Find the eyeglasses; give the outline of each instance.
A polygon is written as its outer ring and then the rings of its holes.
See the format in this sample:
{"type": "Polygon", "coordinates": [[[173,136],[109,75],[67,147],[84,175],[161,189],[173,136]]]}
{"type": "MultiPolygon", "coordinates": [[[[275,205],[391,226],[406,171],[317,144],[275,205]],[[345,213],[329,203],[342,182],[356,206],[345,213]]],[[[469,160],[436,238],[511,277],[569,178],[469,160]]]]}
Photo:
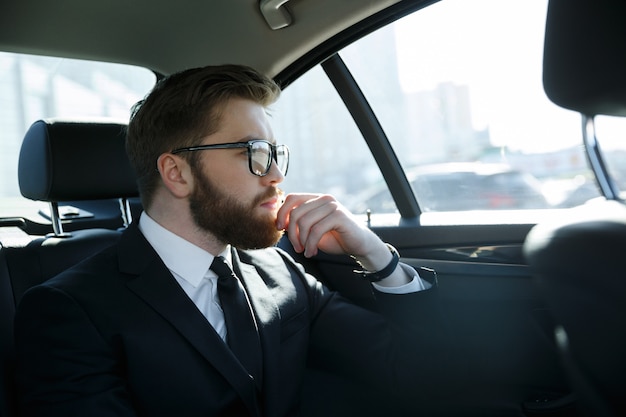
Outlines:
{"type": "Polygon", "coordinates": [[[271,167],[272,160],[274,160],[280,172],[285,176],[287,172],[289,161],[289,148],[285,145],[276,145],[264,140],[251,140],[246,142],[242,142],[215,144],[202,145],[180,148],[171,151],[172,154],[204,150],[219,149],[248,148],[248,155],[249,169],[252,174],[261,177],[267,175],[271,167]]]}

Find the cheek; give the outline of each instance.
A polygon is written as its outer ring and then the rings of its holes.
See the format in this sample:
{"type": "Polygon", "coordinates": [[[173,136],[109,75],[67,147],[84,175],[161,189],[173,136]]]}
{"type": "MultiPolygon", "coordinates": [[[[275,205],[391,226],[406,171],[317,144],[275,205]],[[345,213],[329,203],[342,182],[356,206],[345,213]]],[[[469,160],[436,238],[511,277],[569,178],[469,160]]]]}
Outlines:
{"type": "Polygon", "coordinates": [[[215,154],[205,165],[205,173],[215,180],[224,183],[232,183],[242,181],[248,182],[251,175],[248,166],[248,160],[247,155],[240,154],[236,152],[230,152],[230,154],[223,155],[215,154]]]}
{"type": "Polygon", "coordinates": [[[258,194],[262,188],[260,184],[259,177],[254,176],[249,172],[247,158],[235,157],[228,157],[218,158],[214,157],[205,161],[203,172],[214,186],[226,196],[230,197],[243,204],[251,202],[258,194]]]}
{"type": "Polygon", "coordinates": [[[239,175],[221,176],[221,182],[218,178],[216,185],[224,194],[237,201],[243,204],[249,203],[255,198],[259,191],[253,179],[252,180],[243,175],[239,175]]]}

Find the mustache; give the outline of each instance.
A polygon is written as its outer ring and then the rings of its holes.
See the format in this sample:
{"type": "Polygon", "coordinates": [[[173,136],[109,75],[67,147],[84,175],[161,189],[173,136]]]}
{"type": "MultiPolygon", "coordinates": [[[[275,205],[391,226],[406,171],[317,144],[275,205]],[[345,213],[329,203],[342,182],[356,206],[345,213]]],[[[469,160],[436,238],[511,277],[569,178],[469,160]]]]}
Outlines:
{"type": "Polygon", "coordinates": [[[282,204],[283,200],[284,193],[285,194],[283,190],[279,188],[270,188],[266,191],[255,198],[252,205],[255,207],[263,202],[272,198],[277,198],[282,204]]]}

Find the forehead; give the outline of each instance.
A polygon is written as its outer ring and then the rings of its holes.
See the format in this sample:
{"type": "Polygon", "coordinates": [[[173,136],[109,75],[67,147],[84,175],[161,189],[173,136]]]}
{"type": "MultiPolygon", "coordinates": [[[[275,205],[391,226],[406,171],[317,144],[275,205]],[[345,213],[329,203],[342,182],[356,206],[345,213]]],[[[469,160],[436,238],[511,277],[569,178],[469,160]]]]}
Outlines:
{"type": "Polygon", "coordinates": [[[214,134],[209,137],[210,142],[217,143],[218,140],[243,141],[254,139],[264,139],[273,142],[273,135],[267,112],[265,107],[253,101],[239,98],[235,98],[227,101],[224,105],[220,114],[220,121],[218,130],[214,134]]]}

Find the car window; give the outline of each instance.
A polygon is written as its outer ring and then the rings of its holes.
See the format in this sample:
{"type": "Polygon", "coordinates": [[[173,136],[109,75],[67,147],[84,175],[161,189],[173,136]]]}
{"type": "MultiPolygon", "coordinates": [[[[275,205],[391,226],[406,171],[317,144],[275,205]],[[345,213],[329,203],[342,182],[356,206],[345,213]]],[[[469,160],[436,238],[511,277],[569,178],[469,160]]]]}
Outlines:
{"type": "Polygon", "coordinates": [[[0,131],[0,216],[21,216],[42,205],[22,198],[20,194],[17,178],[17,165],[20,148],[24,135],[32,123],[43,118],[60,118],[105,117],[128,121],[131,106],[143,97],[153,87],[156,77],[152,72],[142,68],[123,65],[0,52],[0,123],[3,127],[0,131]]]}
{"type": "MultiPolygon", "coordinates": [[[[368,100],[395,150],[423,212],[482,210],[533,210],[576,206],[600,195],[583,151],[580,114],[557,107],[549,101],[542,88],[542,52],[547,0],[520,2],[497,0],[445,0],[413,13],[353,43],[339,53],[368,100]]],[[[290,184],[328,192],[337,192],[355,213],[393,213],[397,209],[376,164],[363,163],[369,150],[364,142],[350,138],[349,147],[341,148],[348,140],[345,132],[353,123],[348,114],[328,104],[337,93],[330,88],[322,89],[306,75],[288,87],[283,96],[300,98],[280,108],[277,124],[287,123],[304,128],[289,131],[293,154],[301,153],[298,143],[325,149],[326,164],[304,160],[293,163],[304,164],[290,172],[290,184]],[[311,134],[312,130],[325,132],[322,136],[311,134]]]]}
{"type": "Polygon", "coordinates": [[[380,174],[372,155],[367,148],[361,134],[342,101],[323,70],[319,66],[312,69],[283,91],[279,100],[272,107],[272,125],[277,142],[287,144],[290,148],[290,159],[289,172],[282,186],[286,192],[321,192],[333,194],[342,202],[351,200],[358,192],[377,180],[380,174]]]}

